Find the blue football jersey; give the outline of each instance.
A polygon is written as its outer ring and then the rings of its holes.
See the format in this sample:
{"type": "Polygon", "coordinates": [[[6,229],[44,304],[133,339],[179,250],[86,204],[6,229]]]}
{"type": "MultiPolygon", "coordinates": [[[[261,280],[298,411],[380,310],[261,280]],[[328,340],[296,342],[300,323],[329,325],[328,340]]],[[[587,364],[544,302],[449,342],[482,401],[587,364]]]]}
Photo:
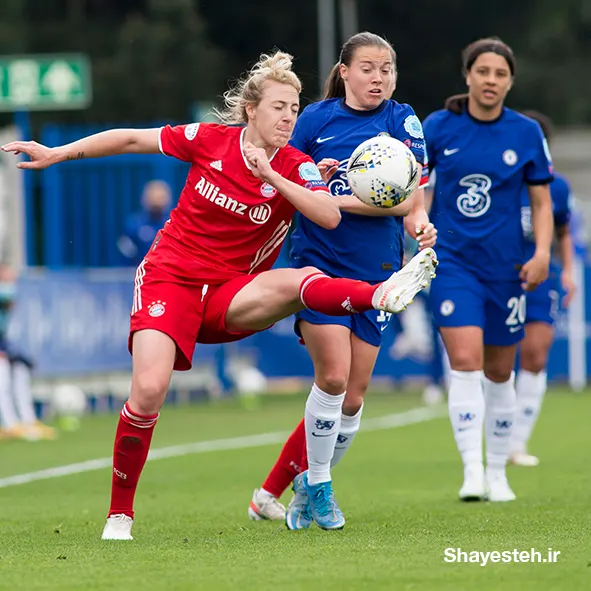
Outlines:
{"type": "Polygon", "coordinates": [[[521,225],[521,210],[523,189],[528,185],[547,184],[553,180],[552,165],[548,148],[538,123],[508,108],[504,108],[499,118],[489,122],[474,119],[465,111],[459,115],[446,110],[437,111],[429,116],[423,123],[430,166],[436,173],[433,202],[430,218],[438,230],[437,252],[442,268],[447,261],[465,267],[482,280],[517,280],[520,268],[525,259],[525,242],[521,225]]]}
{"type": "MultiPolygon", "coordinates": [[[[562,175],[556,174],[555,178],[550,185],[550,189],[552,201],[554,221],[555,227],[565,226],[569,225],[571,214],[571,193],[569,184],[566,178],[562,175]]],[[[525,253],[526,259],[531,258],[535,251],[535,242],[532,223],[531,207],[527,191],[524,191],[522,195],[522,206],[521,211],[522,229],[526,242],[525,253]]]]}
{"type": "MultiPolygon", "coordinates": [[[[388,135],[402,141],[410,148],[421,165],[426,163],[425,143],[421,123],[410,106],[392,101],[385,101],[376,109],[369,111],[357,111],[347,106],[341,97],[321,101],[306,107],[298,119],[290,143],[318,162],[324,158],[338,159],[341,164],[328,185],[332,195],[351,194],[346,175],[346,170],[350,156],[358,145],[369,138],[381,135],[388,135]]],[[[403,250],[403,230],[402,217],[371,217],[342,212],[342,219],[338,227],[332,230],[323,229],[300,214],[292,238],[291,258],[293,266],[313,265],[332,275],[369,281],[382,281],[401,267],[403,250]]]]}

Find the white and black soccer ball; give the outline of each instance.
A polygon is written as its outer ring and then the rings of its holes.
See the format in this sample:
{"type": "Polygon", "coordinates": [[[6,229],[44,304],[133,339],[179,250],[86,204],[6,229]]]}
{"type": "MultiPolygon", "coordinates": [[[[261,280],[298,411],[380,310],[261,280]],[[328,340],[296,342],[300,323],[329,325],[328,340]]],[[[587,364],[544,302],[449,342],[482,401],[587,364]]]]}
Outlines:
{"type": "Polygon", "coordinates": [[[400,204],[415,190],[420,181],[419,168],[413,153],[405,144],[398,140],[388,136],[376,136],[365,141],[358,146],[350,157],[346,173],[349,185],[353,193],[359,200],[368,205],[383,208],[390,208],[400,204]]]}

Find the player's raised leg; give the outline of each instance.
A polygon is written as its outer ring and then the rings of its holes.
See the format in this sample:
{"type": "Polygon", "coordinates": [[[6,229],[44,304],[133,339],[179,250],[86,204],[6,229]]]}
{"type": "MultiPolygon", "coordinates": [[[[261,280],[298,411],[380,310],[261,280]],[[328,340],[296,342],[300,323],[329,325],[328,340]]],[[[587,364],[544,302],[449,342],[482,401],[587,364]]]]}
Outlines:
{"type": "Polygon", "coordinates": [[[225,323],[228,331],[239,332],[263,330],[275,322],[307,308],[332,316],[344,316],[374,309],[397,313],[406,308],[413,300],[416,293],[429,286],[435,275],[437,260],[434,250],[429,248],[420,252],[404,267],[384,282],[377,285],[345,278],[331,278],[311,266],[300,269],[275,269],[261,273],[236,293],[225,314],[225,323]]]}
{"type": "Polygon", "coordinates": [[[159,416],[159,411],[165,399],[176,356],[176,344],[167,334],[154,330],[140,330],[133,335],[133,367],[131,393],[120,414],[114,443],[112,486],[110,509],[102,537],[105,540],[133,540],[131,533],[134,515],[133,504],[139,478],[147,458],[155,425],[159,416]]]}

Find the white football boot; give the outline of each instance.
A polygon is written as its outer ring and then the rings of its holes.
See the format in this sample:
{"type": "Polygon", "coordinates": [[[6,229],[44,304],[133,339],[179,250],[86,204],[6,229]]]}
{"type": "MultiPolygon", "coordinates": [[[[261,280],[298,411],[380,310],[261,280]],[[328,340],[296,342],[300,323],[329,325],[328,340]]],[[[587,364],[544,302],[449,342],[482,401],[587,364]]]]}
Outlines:
{"type": "Polygon", "coordinates": [[[248,511],[248,515],[251,520],[259,521],[264,520],[281,521],[285,521],[286,510],[285,506],[279,502],[277,498],[269,494],[264,493],[258,489],[254,489],[253,496],[248,511]]]}
{"type": "Polygon", "coordinates": [[[435,251],[431,247],[421,251],[413,257],[409,263],[378,286],[372,298],[373,309],[394,313],[399,313],[406,309],[413,301],[417,293],[428,287],[435,276],[435,269],[438,263],[435,251]]]}
{"type": "Polygon", "coordinates": [[[124,514],[116,514],[108,517],[102,536],[102,540],[133,540],[131,533],[131,531],[134,520],[130,517],[124,514]]]}
{"type": "Polygon", "coordinates": [[[539,459],[535,456],[528,454],[525,444],[521,443],[513,442],[512,448],[509,457],[509,462],[515,465],[519,466],[534,467],[539,464],[539,459]]]}
{"type": "Polygon", "coordinates": [[[481,464],[471,464],[464,467],[464,481],[459,493],[459,497],[461,501],[469,502],[485,500],[487,491],[483,465],[481,464]]]}
{"type": "Polygon", "coordinates": [[[490,502],[507,502],[515,500],[516,496],[508,484],[507,477],[504,469],[500,470],[486,470],[486,480],[488,489],[488,493],[487,497],[490,502]]]}
{"type": "Polygon", "coordinates": [[[539,458],[535,456],[531,455],[524,451],[517,451],[510,454],[509,459],[510,463],[519,466],[530,467],[534,467],[539,465],[539,458]]]}

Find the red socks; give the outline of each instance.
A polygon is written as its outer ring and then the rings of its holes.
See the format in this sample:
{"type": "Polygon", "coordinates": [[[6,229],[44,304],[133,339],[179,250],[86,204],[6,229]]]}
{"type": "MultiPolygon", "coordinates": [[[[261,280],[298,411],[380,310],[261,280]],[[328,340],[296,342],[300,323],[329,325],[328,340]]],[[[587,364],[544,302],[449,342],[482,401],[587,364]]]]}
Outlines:
{"type": "Polygon", "coordinates": [[[122,513],[134,518],[133,504],[139,478],[147,458],[155,425],[159,415],[140,415],[131,411],[127,402],[126,402],[121,412],[117,428],[114,447],[111,501],[109,516],[122,513]]]}
{"type": "Polygon", "coordinates": [[[262,486],[263,489],[278,498],[280,497],[289,486],[295,477],[302,470],[300,463],[302,456],[302,450],[306,450],[305,428],[303,418],[290,436],[284,445],[279,457],[262,486]]]}
{"type": "Polygon", "coordinates": [[[340,278],[331,278],[321,273],[315,273],[306,277],[300,287],[300,299],[307,308],[332,316],[345,316],[374,309],[372,303],[372,297],[377,287],[362,281],[340,278]]]}

